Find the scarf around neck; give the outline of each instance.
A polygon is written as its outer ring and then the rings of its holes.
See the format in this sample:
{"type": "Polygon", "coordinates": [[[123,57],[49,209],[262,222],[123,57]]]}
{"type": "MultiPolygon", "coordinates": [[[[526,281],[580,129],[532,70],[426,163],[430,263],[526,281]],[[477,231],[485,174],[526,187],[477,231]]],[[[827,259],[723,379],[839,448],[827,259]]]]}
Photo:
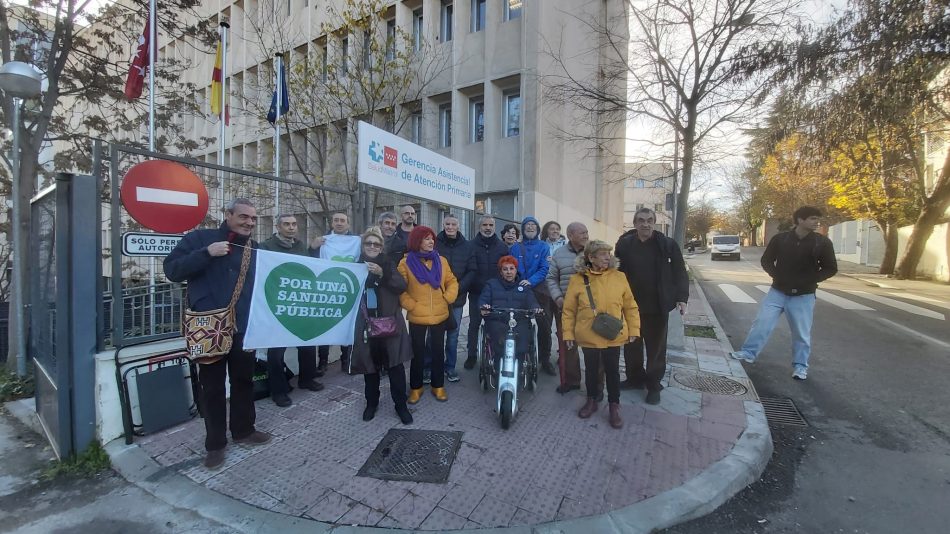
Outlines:
{"type": "Polygon", "coordinates": [[[407,254],[406,263],[414,277],[422,284],[428,284],[437,289],[440,288],[442,277],[441,261],[438,253],[434,250],[427,252],[423,252],[411,251],[407,254]],[[423,260],[428,260],[432,262],[432,267],[428,269],[422,261],[423,260]]]}

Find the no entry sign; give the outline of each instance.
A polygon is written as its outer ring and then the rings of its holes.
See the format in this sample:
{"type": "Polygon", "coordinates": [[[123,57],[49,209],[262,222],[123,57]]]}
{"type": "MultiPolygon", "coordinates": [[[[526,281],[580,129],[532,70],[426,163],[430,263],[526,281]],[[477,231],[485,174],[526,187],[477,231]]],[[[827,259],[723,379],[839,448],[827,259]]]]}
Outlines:
{"type": "Polygon", "coordinates": [[[133,166],[125,176],[120,189],[121,201],[132,218],[147,228],[157,232],[170,233],[180,233],[192,229],[202,222],[208,212],[209,200],[207,191],[199,177],[183,165],[174,162],[162,160],[151,160],[133,166]]]}

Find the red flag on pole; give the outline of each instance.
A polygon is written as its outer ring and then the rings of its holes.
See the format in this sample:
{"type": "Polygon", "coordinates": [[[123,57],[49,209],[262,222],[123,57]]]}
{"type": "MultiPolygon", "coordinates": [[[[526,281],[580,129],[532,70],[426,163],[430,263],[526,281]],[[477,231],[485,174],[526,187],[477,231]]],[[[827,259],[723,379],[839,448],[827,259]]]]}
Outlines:
{"type": "Polygon", "coordinates": [[[145,26],[142,36],[139,39],[135,54],[130,65],[124,92],[127,99],[132,100],[139,98],[142,94],[149,64],[149,24],[147,20],[145,26]]]}

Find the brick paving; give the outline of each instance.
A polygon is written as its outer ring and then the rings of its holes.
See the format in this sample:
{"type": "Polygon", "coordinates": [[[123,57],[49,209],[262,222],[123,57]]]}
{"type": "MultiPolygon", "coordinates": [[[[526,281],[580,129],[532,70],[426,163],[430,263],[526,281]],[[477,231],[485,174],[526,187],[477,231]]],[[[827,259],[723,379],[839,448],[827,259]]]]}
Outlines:
{"type": "MultiPolygon", "coordinates": [[[[616,431],[608,425],[606,405],[587,421],[575,416],[585,397],[582,391],[562,396],[556,393],[557,377],[541,376],[538,392],[522,392],[520,413],[509,430],[502,430],[495,412],[495,391],[481,392],[475,372],[461,370],[462,382],[447,385],[450,401],[440,404],[427,392],[412,409],[415,429],[463,431],[462,443],[446,484],[395,482],[355,476],[389,428],[402,428],[384,390],[376,419],[363,423],[363,377],[344,375],[332,364],[322,392],[292,391],[293,407],[281,409],[267,399],[257,402],[257,428],[275,434],[274,442],[252,449],[230,444],[224,468],[213,473],[202,468],[204,428],[200,418],[135,442],[158,462],[206,487],[262,509],[331,523],[440,531],[457,529],[532,525],[604,513],[631,505],[680,485],[728,454],[746,427],[746,403],[751,401],[686,389],[667,377],[660,406],[645,405],[642,391],[623,391],[621,402],[625,428],[616,431]]],[[[716,340],[687,337],[686,351],[670,353],[670,368],[710,372],[745,379],[741,366],[734,365],[716,340]]],[[[687,324],[711,325],[701,305],[690,305],[700,312],[686,315],[687,324]]]]}

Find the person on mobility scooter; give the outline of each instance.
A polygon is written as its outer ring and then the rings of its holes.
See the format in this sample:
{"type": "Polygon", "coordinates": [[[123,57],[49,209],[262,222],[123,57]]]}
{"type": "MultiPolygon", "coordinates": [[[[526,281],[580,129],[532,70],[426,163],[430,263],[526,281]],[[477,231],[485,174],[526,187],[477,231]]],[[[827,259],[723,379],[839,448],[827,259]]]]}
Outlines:
{"type": "Polygon", "coordinates": [[[489,280],[481,294],[479,304],[480,314],[485,317],[483,336],[479,340],[482,346],[479,351],[480,365],[480,380],[484,391],[491,385],[499,388],[499,412],[502,418],[502,424],[506,429],[516,410],[517,385],[523,377],[527,389],[533,389],[537,375],[537,360],[534,343],[534,330],[531,320],[540,310],[540,306],[531,288],[520,283],[517,260],[509,254],[498,261],[499,277],[489,280]],[[509,330],[509,321],[514,318],[515,355],[519,361],[515,368],[519,370],[507,383],[514,387],[507,387],[505,377],[499,375],[502,365],[501,359],[505,354],[505,345],[509,330]],[[505,398],[505,389],[510,389],[511,393],[505,398]]]}

